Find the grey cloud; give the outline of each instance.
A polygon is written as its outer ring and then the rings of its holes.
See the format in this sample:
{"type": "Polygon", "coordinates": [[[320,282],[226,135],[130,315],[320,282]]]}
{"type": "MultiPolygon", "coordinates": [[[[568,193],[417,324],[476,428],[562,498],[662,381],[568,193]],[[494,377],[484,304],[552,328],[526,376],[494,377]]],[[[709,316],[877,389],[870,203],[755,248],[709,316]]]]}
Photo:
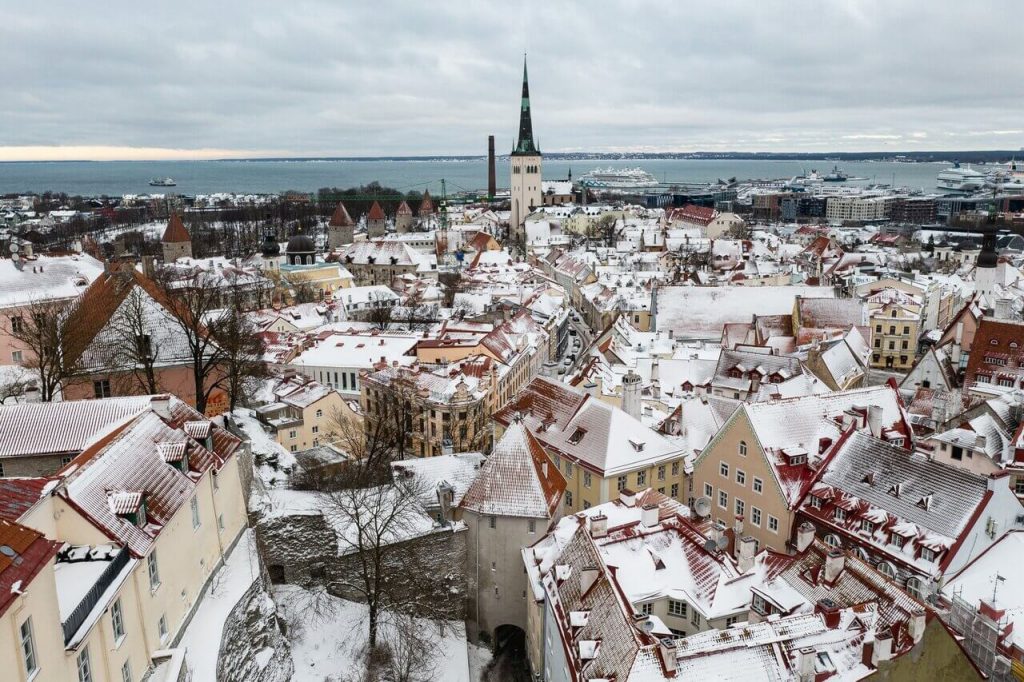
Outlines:
{"type": "Polygon", "coordinates": [[[850,150],[888,148],[1020,147],[1018,78],[1021,71],[1015,5],[1003,2],[753,0],[749,2],[425,3],[248,2],[87,4],[57,0],[0,9],[0,40],[6,55],[0,63],[0,145],[80,145],[267,150],[316,155],[482,153],[486,134],[496,134],[500,148],[511,147],[516,121],[522,51],[529,51],[535,128],[545,150],[706,149],[793,150],[850,150]]]}

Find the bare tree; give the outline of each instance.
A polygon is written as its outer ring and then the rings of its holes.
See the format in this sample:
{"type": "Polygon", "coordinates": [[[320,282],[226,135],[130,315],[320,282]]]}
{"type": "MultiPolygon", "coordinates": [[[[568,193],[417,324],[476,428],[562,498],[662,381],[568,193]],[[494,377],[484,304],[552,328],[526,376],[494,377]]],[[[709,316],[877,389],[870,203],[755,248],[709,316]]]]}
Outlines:
{"type": "Polygon", "coordinates": [[[212,333],[221,352],[221,364],[214,385],[224,390],[228,397],[230,412],[240,405],[248,402],[258,389],[260,381],[269,376],[263,357],[265,345],[256,323],[237,306],[233,305],[210,326],[212,333]]]}
{"type": "Polygon", "coordinates": [[[462,616],[462,577],[454,556],[436,550],[435,545],[421,540],[431,527],[431,521],[422,507],[422,501],[431,493],[420,479],[414,478],[377,485],[365,485],[359,470],[353,470],[353,476],[339,483],[340,488],[322,494],[324,514],[338,531],[339,552],[352,558],[352,569],[341,572],[333,578],[331,588],[358,596],[368,607],[368,643],[371,654],[380,644],[381,628],[385,614],[409,615],[436,620],[451,620],[462,616]]]}
{"type": "Polygon", "coordinates": [[[162,314],[141,288],[133,286],[101,334],[97,350],[98,358],[121,385],[119,394],[155,394],[161,392],[158,376],[157,365],[160,354],[159,344],[152,341],[153,318],[162,314]]]}
{"type": "Polygon", "coordinates": [[[164,306],[176,326],[181,332],[185,342],[194,386],[197,412],[204,413],[211,393],[217,388],[223,375],[222,365],[225,354],[206,322],[215,321],[220,317],[219,309],[221,294],[217,287],[210,286],[205,274],[199,268],[181,277],[181,272],[166,268],[157,271],[154,281],[164,306]]]}
{"type": "Polygon", "coordinates": [[[381,647],[386,649],[386,659],[381,666],[381,677],[388,682],[428,682],[435,679],[437,652],[444,631],[438,631],[406,614],[388,614],[385,626],[382,630],[383,640],[381,647]]]}
{"type": "Polygon", "coordinates": [[[370,292],[368,299],[368,304],[367,321],[373,325],[374,327],[383,331],[388,329],[392,323],[394,311],[391,300],[376,292],[370,292]]]}
{"type": "Polygon", "coordinates": [[[19,343],[25,354],[24,366],[33,371],[38,379],[41,401],[48,402],[57,397],[65,385],[80,373],[76,354],[66,353],[70,337],[77,336],[77,329],[73,334],[65,323],[72,306],[72,302],[60,300],[36,300],[22,307],[17,315],[9,317],[4,331],[19,343]]]}
{"type": "Polygon", "coordinates": [[[23,368],[16,367],[0,375],[0,405],[2,405],[8,400],[16,400],[21,397],[36,384],[29,372],[23,368]]]}

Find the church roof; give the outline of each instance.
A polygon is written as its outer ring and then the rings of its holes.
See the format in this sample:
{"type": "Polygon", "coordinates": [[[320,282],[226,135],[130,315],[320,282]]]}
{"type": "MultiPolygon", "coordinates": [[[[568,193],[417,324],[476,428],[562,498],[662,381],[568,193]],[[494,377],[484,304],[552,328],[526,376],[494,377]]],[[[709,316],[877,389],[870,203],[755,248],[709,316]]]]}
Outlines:
{"type": "Polygon", "coordinates": [[[339,202],[329,222],[329,226],[334,227],[343,227],[352,226],[355,224],[343,203],[344,202],[339,202]]]}
{"type": "Polygon", "coordinates": [[[540,155],[540,151],[533,140],[531,114],[527,71],[526,62],[524,56],[524,66],[521,105],[519,133],[517,143],[512,153],[514,155],[540,155]]]}
{"type": "Polygon", "coordinates": [[[171,215],[167,226],[161,240],[164,243],[174,243],[191,242],[191,238],[189,233],[183,224],[180,217],[176,213],[171,215]]]}
{"type": "Polygon", "coordinates": [[[383,210],[377,201],[374,202],[367,216],[368,220],[385,220],[386,218],[383,210]]]}

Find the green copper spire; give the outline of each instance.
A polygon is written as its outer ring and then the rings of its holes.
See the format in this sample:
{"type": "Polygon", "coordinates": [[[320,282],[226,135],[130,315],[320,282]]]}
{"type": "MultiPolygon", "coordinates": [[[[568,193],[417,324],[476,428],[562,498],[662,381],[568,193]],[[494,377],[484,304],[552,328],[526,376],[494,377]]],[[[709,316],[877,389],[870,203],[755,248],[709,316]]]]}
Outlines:
{"type": "Polygon", "coordinates": [[[518,140],[516,145],[513,151],[513,155],[539,155],[540,152],[535,143],[533,137],[532,130],[526,58],[524,54],[524,68],[522,90],[520,121],[518,140]]]}

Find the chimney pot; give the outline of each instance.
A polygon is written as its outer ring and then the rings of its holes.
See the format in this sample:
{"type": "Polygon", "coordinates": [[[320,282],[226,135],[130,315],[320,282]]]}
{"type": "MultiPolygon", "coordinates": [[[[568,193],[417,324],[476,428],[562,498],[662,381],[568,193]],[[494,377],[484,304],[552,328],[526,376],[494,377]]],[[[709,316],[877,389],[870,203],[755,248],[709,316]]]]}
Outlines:
{"type": "Polygon", "coordinates": [[[810,522],[806,521],[801,523],[797,530],[797,536],[796,541],[797,551],[802,553],[812,544],[815,534],[815,528],[810,522]]]}
{"type": "Polygon", "coordinates": [[[642,526],[649,528],[657,526],[659,523],[659,506],[655,504],[647,504],[642,507],[641,522],[642,526]]]}

